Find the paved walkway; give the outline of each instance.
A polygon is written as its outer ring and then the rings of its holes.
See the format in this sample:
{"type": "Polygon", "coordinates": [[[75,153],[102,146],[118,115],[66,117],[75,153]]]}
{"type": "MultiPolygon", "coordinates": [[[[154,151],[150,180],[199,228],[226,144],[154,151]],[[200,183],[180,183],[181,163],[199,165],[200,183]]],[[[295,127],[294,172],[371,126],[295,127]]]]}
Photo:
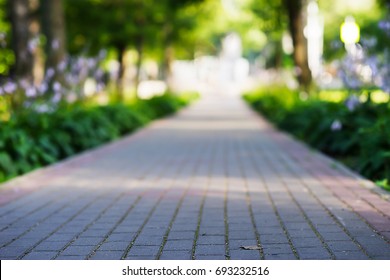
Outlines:
{"type": "Polygon", "coordinates": [[[390,203],[387,196],[372,190],[372,184],[362,179],[325,157],[316,153],[282,133],[276,131],[266,122],[251,111],[238,97],[216,96],[202,100],[174,117],[159,121],[129,137],[53,166],[24,176],[0,186],[0,259],[390,259],[390,203]]]}

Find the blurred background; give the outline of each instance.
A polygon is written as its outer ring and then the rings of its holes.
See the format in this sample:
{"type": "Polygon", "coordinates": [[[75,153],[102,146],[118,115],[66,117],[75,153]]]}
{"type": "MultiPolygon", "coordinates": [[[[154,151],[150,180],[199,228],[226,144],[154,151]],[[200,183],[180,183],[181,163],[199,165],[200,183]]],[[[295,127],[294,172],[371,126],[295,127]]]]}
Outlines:
{"type": "Polygon", "coordinates": [[[64,100],[70,102],[100,94],[100,102],[107,102],[103,92],[114,94],[119,98],[146,97],[170,88],[177,90],[198,89],[205,85],[229,82],[240,82],[238,87],[249,87],[259,83],[281,81],[291,87],[300,87],[307,92],[314,86],[324,88],[355,88],[361,85],[379,87],[388,92],[386,81],[390,25],[387,0],[290,0],[265,1],[261,0],[160,0],[0,0],[0,101],[7,95],[13,95],[10,106],[25,106],[37,99],[45,99],[54,103],[64,100]],[[342,25],[346,26],[343,37],[341,35],[342,25]]]}
{"type": "MultiPolygon", "coordinates": [[[[263,109],[260,104],[268,104],[270,111],[302,109],[301,102],[310,98],[316,102],[333,102],[328,113],[322,103],[316,113],[324,111],[324,115],[318,123],[309,123],[313,116],[304,114],[295,127],[307,127],[308,134],[313,135],[313,127],[318,128],[319,145],[333,155],[340,156],[347,162],[356,155],[356,149],[370,151],[373,146],[358,147],[363,134],[377,135],[378,158],[368,163],[374,169],[372,178],[390,178],[390,136],[390,130],[389,121],[389,106],[375,107],[371,104],[388,104],[390,88],[390,0],[132,0],[0,0],[0,181],[65,157],[130,131],[144,122],[172,111],[188,101],[161,98],[147,103],[155,109],[145,115],[146,105],[140,100],[150,100],[166,93],[195,91],[204,94],[236,94],[262,87],[284,99],[282,103],[255,103],[263,109]],[[129,116],[117,104],[131,105],[138,118],[131,126],[126,121],[129,116]],[[360,114],[358,125],[351,125],[348,113],[360,114]],[[345,107],[337,112],[333,109],[336,103],[345,107]],[[329,134],[338,148],[331,148],[329,134]],[[370,132],[362,128],[376,128],[376,132],[370,132]],[[343,143],[354,138],[354,143],[343,143]],[[285,105],[285,100],[295,100],[285,105]],[[116,127],[120,122],[125,127],[116,127]]],[[[281,113],[272,116],[286,116],[281,113]]]]}

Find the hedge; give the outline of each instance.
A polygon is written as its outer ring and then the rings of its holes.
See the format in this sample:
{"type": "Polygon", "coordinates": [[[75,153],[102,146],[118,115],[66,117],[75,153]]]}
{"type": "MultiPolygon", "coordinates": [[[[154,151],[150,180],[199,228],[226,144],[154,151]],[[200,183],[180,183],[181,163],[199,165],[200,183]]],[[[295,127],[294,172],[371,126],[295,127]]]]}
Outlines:
{"type": "Polygon", "coordinates": [[[10,120],[0,122],[0,182],[40,167],[48,165],[70,156],[118,138],[123,135],[127,134],[144,125],[151,120],[171,114],[188,103],[195,98],[194,94],[178,96],[171,94],[167,94],[147,100],[136,102],[130,105],[120,104],[113,104],[102,106],[94,106],[76,105],[69,107],[64,107],[51,113],[41,113],[31,110],[25,110],[13,116],[10,120]]]}
{"type": "Polygon", "coordinates": [[[390,109],[388,103],[375,103],[368,99],[357,106],[352,110],[348,109],[344,102],[332,102],[313,97],[303,101],[296,92],[280,88],[265,89],[245,94],[244,99],[257,111],[261,113],[273,122],[277,127],[290,133],[317,149],[341,161],[364,176],[376,182],[383,187],[389,189],[390,171],[390,109]]]}

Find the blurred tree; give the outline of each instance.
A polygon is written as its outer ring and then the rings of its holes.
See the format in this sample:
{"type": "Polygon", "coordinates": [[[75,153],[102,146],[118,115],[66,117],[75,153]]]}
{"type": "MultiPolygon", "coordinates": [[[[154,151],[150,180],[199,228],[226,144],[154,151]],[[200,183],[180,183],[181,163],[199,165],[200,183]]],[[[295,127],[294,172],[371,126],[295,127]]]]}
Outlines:
{"type": "Polygon", "coordinates": [[[29,0],[9,0],[8,4],[12,33],[12,47],[14,52],[15,58],[15,63],[11,71],[12,76],[17,79],[25,79],[32,80],[33,76],[33,57],[31,49],[30,38],[30,19],[29,0]]]}
{"type": "Polygon", "coordinates": [[[287,27],[286,23],[287,19],[285,14],[280,11],[283,11],[283,5],[282,0],[267,1],[263,0],[256,0],[251,3],[250,7],[252,11],[259,19],[260,24],[259,25],[260,29],[267,35],[269,44],[273,46],[274,53],[274,57],[272,65],[277,68],[281,67],[282,65],[283,52],[282,47],[282,41],[283,33],[287,27]]]}
{"type": "Polygon", "coordinates": [[[64,62],[66,54],[66,39],[64,9],[62,0],[41,0],[42,22],[42,31],[46,38],[45,52],[47,56],[46,61],[46,68],[57,69],[55,79],[59,80],[63,80],[63,66],[60,64],[64,62]]]}
{"type": "Polygon", "coordinates": [[[390,9],[390,0],[377,0],[380,6],[381,5],[383,7],[388,8],[386,9],[390,9]]]}
{"type": "Polygon", "coordinates": [[[189,6],[199,4],[205,0],[161,0],[164,16],[163,29],[162,27],[163,43],[162,41],[164,52],[162,66],[162,77],[167,81],[169,87],[169,82],[171,74],[172,69],[171,68],[172,61],[174,60],[174,44],[181,44],[186,41],[187,37],[186,33],[191,31],[196,25],[196,15],[190,15],[185,13],[185,9],[189,6]]]}
{"type": "MultiPolygon", "coordinates": [[[[318,0],[319,7],[324,17],[325,30],[324,35],[324,52],[323,57],[325,62],[328,62],[341,59],[345,54],[345,49],[343,44],[340,39],[340,26],[344,21],[347,16],[353,16],[358,24],[361,28],[361,42],[375,40],[378,44],[371,45],[368,50],[372,53],[376,53],[380,52],[389,45],[386,35],[379,27],[378,24],[389,10],[382,6],[378,2],[378,0],[346,0],[342,1],[334,0],[318,0]]],[[[389,0],[383,0],[379,2],[384,3],[389,0]]]]}
{"type": "Polygon", "coordinates": [[[44,51],[42,47],[42,44],[44,40],[41,35],[41,31],[40,8],[40,0],[29,0],[29,9],[30,13],[29,18],[30,22],[29,23],[29,32],[30,34],[29,49],[32,54],[33,58],[33,79],[34,83],[38,83],[43,80],[44,72],[44,51]]]}
{"type": "Polygon", "coordinates": [[[134,48],[137,52],[136,73],[134,81],[135,89],[140,81],[140,70],[144,54],[149,51],[162,54],[162,66],[165,78],[169,77],[170,65],[173,59],[173,48],[187,39],[184,31],[191,30],[196,24],[196,19],[194,14],[183,13],[184,9],[191,5],[201,2],[205,0],[163,0],[159,1],[145,0],[86,0],[82,1],[76,0],[66,0],[66,12],[70,50],[74,52],[82,50],[93,53],[98,52],[100,48],[115,48],[118,54],[118,59],[120,63],[118,85],[123,85],[125,71],[124,60],[127,48],[134,48]]]}
{"type": "Polygon", "coordinates": [[[312,80],[311,72],[308,65],[307,43],[304,34],[305,21],[304,18],[304,8],[306,5],[306,0],[277,0],[273,1],[257,0],[253,0],[251,6],[252,12],[260,18],[260,27],[267,35],[269,43],[273,45],[275,59],[274,64],[277,67],[282,65],[282,56],[283,58],[282,44],[283,32],[288,26],[293,44],[293,57],[295,66],[297,70],[296,75],[299,83],[302,88],[307,91],[309,90],[312,80]]]}
{"type": "Polygon", "coordinates": [[[7,5],[6,0],[0,0],[0,77],[4,77],[8,75],[10,67],[14,64],[14,56],[13,52],[9,43],[10,37],[11,24],[10,24],[8,15],[7,14],[7,5]]]}
{"type": "Polygon", "coordinates": [[[308,63],[307,41],[304,35],[304,29],[305,23],[303,14],[303,10],[305,6],[305,0],[282,0],[287,13],[290,33],[292,38],[294,50],[293,51],[293,56],[295,64],[297,68],[297,77],[300,84],[303,89],[307,91],[309,90],[312,80],[311,72],[309,68],[308,63]]]}
{"type": "Polygon", "coordinates": [[[150,0],[87,0],[83,1],[75,0],[68,0],[66,3],[66,15],[68,24],[69,36],[69,43],[71,51],[76,52],[82,51],[90,53],[96,53],[103,48],[114,48],[117,52],[120,64],[118,77],[119,97],[122,98],[122,86],[124,81],[125,67],[125,58],[126,50],[130,47],[136,48],[137,54],[137,71],[135,79],[135,89],[139,82],[140,70],[145,47],[152,47],[159,43],[159,31],[161,28],[162,21],[158,22],[158,9],[161,8],[159,2],[155,3],[150,0]]]}

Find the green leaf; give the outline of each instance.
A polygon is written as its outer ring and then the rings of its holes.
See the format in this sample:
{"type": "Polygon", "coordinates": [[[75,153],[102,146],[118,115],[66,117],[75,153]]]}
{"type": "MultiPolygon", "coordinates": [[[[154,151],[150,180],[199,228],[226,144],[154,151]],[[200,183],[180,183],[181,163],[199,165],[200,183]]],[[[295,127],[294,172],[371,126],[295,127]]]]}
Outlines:
{"type": "Polygon", "coordinates": [[[13,174],[16,173],[16,170],[13,162],[9,155],[3,152],[1,152],[0,155],[0,168],[5,171],[5,173],[13,174]]]}

